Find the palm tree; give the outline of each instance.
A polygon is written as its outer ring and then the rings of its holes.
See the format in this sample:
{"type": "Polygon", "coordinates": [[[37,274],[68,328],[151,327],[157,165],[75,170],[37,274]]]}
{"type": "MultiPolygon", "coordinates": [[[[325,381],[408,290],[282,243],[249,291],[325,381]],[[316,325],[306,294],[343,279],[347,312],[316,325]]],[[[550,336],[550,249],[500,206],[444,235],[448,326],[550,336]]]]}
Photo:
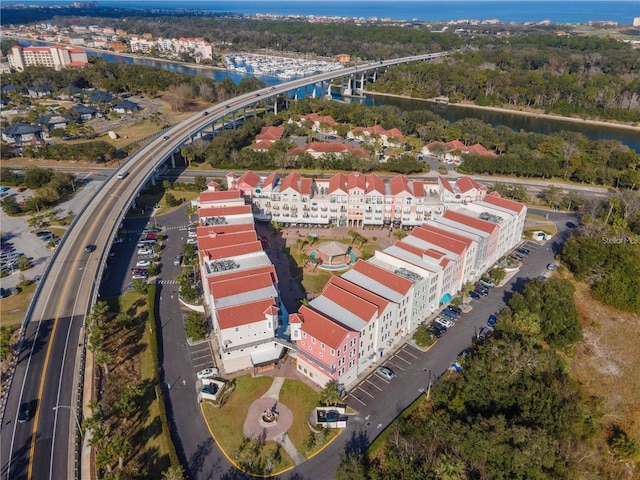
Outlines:
{"type": "Polygon", "coordinates": [[[131,449],[131,445],[127,438],[121,435],[119,435],[114,438],[110,440],[109,446],[109,450],[111,450],[111,453],[118,458],[118,470],[123,470],[124,457],[130,453],[131,449]]]}
{"type": "Polygon", "coordinates": [[[194,206],[187,206],[189,207],[185,208],[184,213],[188,216],[190,224],[192,221],[192,215],[196,213],[198,209],[194,206]]]}
{"type": "Polygon", "coordinates": [[[404,238],[408,235],[406,231],[401,229],[400,229],[393,231],[393,235],[397,240],[401,240],[404,238]]]}
{"type": "Polygon", "coordinates": [[[112,356],[108,352],[103,349],[98,349],[95,353],[95,359],[98,364],[102,367],[105,373],[105,377],[109,375],[109,369],[108,365],[112,360],[112,356]]]}
{"type": "Polygon", "coordinates": [[[185,480],[184,470],[183,470],[182,466],[173,466],[168,468],[169,469],[162,473],[162,480],[185,480]]]}
{"type": "Polygon", "coordinates": [[[341,397],[337,382],[333,381],[328,382],[320,393],[321,397],[321,401],[324,405],[329,406],[333,406],[337,405],[340,401],[341,397]]]}

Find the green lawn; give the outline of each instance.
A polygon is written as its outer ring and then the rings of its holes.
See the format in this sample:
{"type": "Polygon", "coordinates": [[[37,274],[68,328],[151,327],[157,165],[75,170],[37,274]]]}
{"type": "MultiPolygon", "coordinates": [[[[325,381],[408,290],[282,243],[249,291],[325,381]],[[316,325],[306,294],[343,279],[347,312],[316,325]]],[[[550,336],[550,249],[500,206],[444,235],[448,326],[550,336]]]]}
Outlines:
{"type": "Polygon", "coordinates": [[[30,301],[36,287],[35,282],[25,287],[17,294],[0,300],[0,315],[2,326],[18,326],[23,321],[30,301]]]}
{"type": "Polygon", "coordinates": [[[315,391],[304,383],[299,381],[286,379],[280,391],[279,400],[282,404],[286,405],[293,413],[293,423],[291,427],[288,431],[288,436],[299,452],[304,455],[306,450],[305,443],[308,438],[311,431],[308,425],[308,418],[312,410],[316,407],[320,405],[320,394],[315,391]]]}
{"type": "MultiPolygon", "coordinates": [[[[235,379],[236,383],[235,390],[226,404],[222,408],[217,408],[205,402],[202,405],[205,418],[219,446],[233,462],[237,461],[237,453],[241,448],[246,438],[243,433],[243,427],[250,405],[264,394],[272,384],[274,378],[268,377],[259,377],[253,378],[248,374],[235,379]]],[[[277,472],[292,466],[293,462],[281,447],[279,451],[280,459],[274,462],[273,471],[277,472]]],[[[264,460],[273,451],[278,448],[275,441],[267,441],[260,452],[260,459],[264,460]]]]}

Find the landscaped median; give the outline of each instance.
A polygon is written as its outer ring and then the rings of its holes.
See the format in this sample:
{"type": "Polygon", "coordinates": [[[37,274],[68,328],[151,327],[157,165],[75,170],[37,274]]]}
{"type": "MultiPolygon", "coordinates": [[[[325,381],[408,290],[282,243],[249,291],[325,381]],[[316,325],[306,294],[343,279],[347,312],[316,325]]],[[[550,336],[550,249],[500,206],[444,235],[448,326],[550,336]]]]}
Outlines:
{"type": "MultiPolygon", "coordinates": [[[[274,381],[273,377],[257,377],[253,378],[248,374],[235,379],[235,391],[220,409],[205,401],[200,405],[214,439],[229,460],[242,471],[256,475],[276,475],[293,467],[296,463],[287,453],[282,445],[274,440],[249,439],[244,433],[244,427],[251,405],[268,391],[274,381]]],[[[316,427],[317,432],[313,432],[309,425],[309,418],[314,408],[321,404],[321,395],[302,382],[295,380],[285,379],[280,389],[277,404],[290,410],[293,417],[293,422],[286,432],[290,442],[304,458],[309,458],[338,435],[339,429],[325,430],[316,427]]],[[[298,463],[304,459],[298,455],[298,463]]],[[[257,417],[254,422],[260,422],[257,417]]]]}

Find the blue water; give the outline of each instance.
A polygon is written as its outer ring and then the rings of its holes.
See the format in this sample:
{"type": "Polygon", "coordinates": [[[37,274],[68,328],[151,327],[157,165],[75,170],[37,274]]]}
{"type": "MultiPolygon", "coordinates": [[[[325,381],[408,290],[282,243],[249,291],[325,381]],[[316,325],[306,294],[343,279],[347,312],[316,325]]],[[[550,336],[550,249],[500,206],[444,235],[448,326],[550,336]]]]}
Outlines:
{"type": "MultiPolygon", "coordinates": [[[[504,22],[523,22],[549,20],[555,23],[585,23],[589,21],[616,21],[621,24],[631,24],[634,17],[640,16],[640,0],[614,1],[589,0],[583,1],[568,0],[544,1],[515,0],[487,1],[451,0],[447,1],[411,0],[407,1],[381,0],[352,0],[342,1],[330,0],[248,1],[244,0],[228,1],[195,0],[187,1],[100,0],[98,5],[105,8],[111,6],[147,9],[188,9],[222,13],[227,12],[251,15],[261,14],[331,16],[353,18],[388,18],[398,20],[409,20],[414,19],[426,21],[470,19],[498,19],[504,22]]],[[[25,3],[32,5],[67,5],[74,2],[67,0],[63,1],[51,0],[5,0],[2,4],[25,3]]]]}

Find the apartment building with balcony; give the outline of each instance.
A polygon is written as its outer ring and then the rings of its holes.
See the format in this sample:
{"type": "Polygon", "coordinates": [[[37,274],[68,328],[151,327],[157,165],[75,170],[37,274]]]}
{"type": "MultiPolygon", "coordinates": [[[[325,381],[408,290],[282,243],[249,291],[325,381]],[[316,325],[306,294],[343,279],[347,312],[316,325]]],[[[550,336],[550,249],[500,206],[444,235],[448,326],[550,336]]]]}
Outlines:
{"type": "Polygon", "coordinates": [[[32,46],[26,47],[15,45],[7,56],[11,68],[22,72],[26,67],[35,66],[42,66],[59,70],[72,67],[81,67],[88,64],[87,56],[84,50],[68,46],[60,46],[38,47],[32,46]]]}

